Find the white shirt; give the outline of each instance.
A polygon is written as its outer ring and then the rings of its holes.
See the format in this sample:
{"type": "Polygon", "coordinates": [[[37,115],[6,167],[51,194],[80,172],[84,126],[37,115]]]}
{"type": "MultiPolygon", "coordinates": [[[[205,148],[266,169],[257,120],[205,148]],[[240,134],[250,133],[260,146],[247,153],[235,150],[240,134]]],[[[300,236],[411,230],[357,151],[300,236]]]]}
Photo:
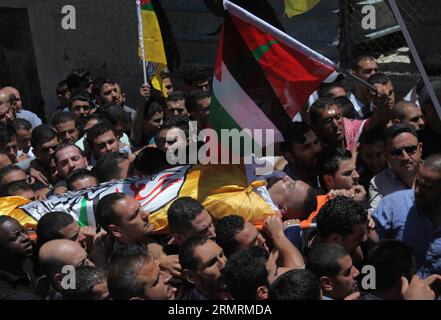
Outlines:
{"type": "Polygon", "coordinates": [[[34,113],[28,110],[22,109],[20,111],[16,113],[16,117],[24,119],[30,122],[32,126],[33,129],[42,124],[42,122],[40,118],[34,113]]]}

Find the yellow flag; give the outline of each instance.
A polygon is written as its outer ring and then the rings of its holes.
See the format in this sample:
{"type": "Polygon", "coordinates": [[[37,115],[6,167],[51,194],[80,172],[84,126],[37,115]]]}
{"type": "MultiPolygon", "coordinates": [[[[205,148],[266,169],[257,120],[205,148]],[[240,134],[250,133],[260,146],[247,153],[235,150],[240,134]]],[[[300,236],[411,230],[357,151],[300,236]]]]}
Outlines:
{"type": "Polygon", "coordinates": [[[11,196],[5,197],[0,198],[0,216],[3,215],[11,217],[16,219],[22,225],[26,228],[36,228],[36,226],[38,221],[30,215],[17,207],[21,206],[29,203],[33,201],[17,196],[11,196]]]}
{"type": "Polygon", "coordinates": [[[318,4],[320,0],[285,0],[285,12],[287,16],[291,18],[292,16],[299,15],[311,9],[318,4]]]}
{"type": "MultiPolygon", "coordinates": [[[[153,5],[150,0],[141,0],[141,11],[143,27],[143,33],[145,56],[145,61],[158,63],[166,65],[167,64],[163,41],[159,24],[156,14],[154,10],[153,5]]],[[[141,56],[141,49],[138,54],[141,56]]]]}
{"type": "Polygon", "coordinates": [[[151,80],[151,82],[154,88],[162,92],[165,99],[166,98],[168,97],[167,91],[163,83],[163,78],[162,80],[161,74],[165,69],[166,66],[162,64],[158,64],[154,75],[150,78],[151,80]]]}

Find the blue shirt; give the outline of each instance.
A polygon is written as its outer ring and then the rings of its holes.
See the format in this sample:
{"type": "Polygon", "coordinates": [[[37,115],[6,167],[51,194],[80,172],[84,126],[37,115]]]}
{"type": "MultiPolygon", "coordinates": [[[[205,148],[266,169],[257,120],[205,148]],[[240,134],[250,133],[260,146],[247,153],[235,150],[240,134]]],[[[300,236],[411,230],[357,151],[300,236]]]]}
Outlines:
{"type": "Polygon", "coordinates": [[[437,273],[441,273],[441,226],[434,227],[427,217],[421,214],[415,205],[414,191],[412,189],[395,192],[383,198],[374,212],[373,217],[376,222],[376,229],[380,239],[392,239],[401,241],[410,246],[414,250],[418,272],[416,273],[424,278],[431,274],[437,273]]]}

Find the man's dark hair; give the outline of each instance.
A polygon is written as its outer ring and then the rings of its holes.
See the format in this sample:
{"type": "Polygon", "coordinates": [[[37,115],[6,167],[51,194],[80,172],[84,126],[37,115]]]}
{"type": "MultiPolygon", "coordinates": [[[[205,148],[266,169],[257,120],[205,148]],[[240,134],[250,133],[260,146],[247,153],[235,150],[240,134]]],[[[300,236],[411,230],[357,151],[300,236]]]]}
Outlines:
{"type": "Polygon", "coordinates": [[[196,247],[204,245],[208,241],[205,237],[195,236],[197,237],[192,237],[188,239],[180,246],[178,255],[180,264],[183,270],[188,269],[186,270],[198,271],[198,260],[195,258],[194,253],[196,247]]]}
{"type": "Polygon", "coordinates": [[[84,153],[82,149],[81,151],[81,148],[75,144],[68,143],[62,144],[61,144],[56,147],[53,157],[56,164],[57,162],[56,154],[60,152],[62,150],[69,147],[72,147],[78,150],[79,154],[84,157],[84,153]]]}
{"type": "Polygon", "coordinates": [[[332,277],[337,276],[341,270],[338,260],[345,257],[349,256],[349,254],[341,245],[334,243],[319,243],[309,251],[306,261],[306,269],[312,271],[319,279],[323,276],[332,277]]]}
{"type": "Polygon", "coordinates": [[[68,88],[68,90],[72,92],[76,90],[86,89],[87,85],[92,81],[92,78],[90,72],[85,70],[73,70],[67,77],[66,81],[68,88]]]}
{"type": "Polygon", "coordinates": [[[13,129],[16,134],[18,130],[26,130],[28,131],[32,129],[32,125],[28,120],[21,118],[17,118],[11,121],[11,128],[13,129]]]}
{"type": "Polygon", "coordinates": [[[62,95],[66,94],[69,90],[67,80],[62,80],[57,84],[56,91],[56,95],[62,95]]]}
{"type": "Polygon", "coordinates": [[[237,234],[243,230],[245,225],[245,221],[243,217],[238,215],[230,215],[224,217],[218,221],[215,227],[216,233],[216,241],[219,245],[223,249],[226,256],[228,257],[237,251],[238,242],[235,238],[236,234],[237,234]]]}
{"type": "Polygon", "coordinates": [[[75,268],[75,288],[62,289],[63,298],[67,300],[92,300],[93,298],[92,290],[94,286],[107,281],[107,272],[104,270],[96,266],[80,266],[75,268]]]}
{"type": "Polygon", "coordinates": [[[159,135],[161,131],[168,130],[174,128],[178,128],[182,130],[187,138],[189,137],[189,124],[190,118],[186,116],[173,116],[175,115],[168,117],[163,126],[157,133],[155,139],[158,139],[159,135]]]}
{"type": "Polygon", "coordinates": [[[122,107],[115,103],[111,103],[104,106],[99,109],[99,113],[104,115],[109,121],[113,126],[117,126],[118,124],[122,124],[124,128],[124,130],[128,130],[130,129],[131,121],[131,117],[129,113],[125,111],[124,111],[122,107]]]}
{"type": "Polygon", "coordinates": [[[394,138],[403,133],[408,133],[414,136],[418,141],[418,135],[414,128],[406,124],[402,123],[399,123],[385,129],[384,132],[384,142],[385,146],[389,145],[392,141],[394,138]]]}
{"type": "Polygon", "coordinates": [[[269,300],[293,300],[297,301],[310,300],[321,300],[321,292],[319,280],[317,278],[310,270],[294,269],[283,274],[274,281],[270,287],[268,292],[269,300]]]}
{"type": "Polygon", "coordinates": [[[337,148],[321,155],[318,162],[319,164],[318,172],[321,178],[324,175],[329,175],[333,176],[339,169],[340,163],[343,161],[352,159],[352,155],[351,152],[343,148],[337,148]]]}
{"type": "Polygon", "coordinates": [[[73,183],[79,180],[89,177],[91,177],[95,179],[98,185],[98,180],[96,176],[95,176],[93,172],[85,168],[81,168],[74,171],[69,175],[67,179],[68,185],[69,190],[73,190],[73,183]]]}
{"type": "Polygon", "coordinates": [[[5,188],[4,192],[5,196],[13,196],[17,195],[20,191],[32,191],[32,187],[25,181],[13,181],[6,185],[5,188]]]}
{"type": "Polygon", "coordinates": [[[88,102],[90,104],[91,102],[88,92],[84,90],[80,90],[82,91],[73,91],[69,99],[69,108],[71,108],[73,103],[73,102],[78,101],[88,102]]]}
{"type": "Polygon", "coordinates": [[[312,131],[312,129],[307,123],[303,122],[293,122],[284,133],[284,135],[285,141],[281,143],[281,148],[282,152],[291,152],[292,150],[291,148],[292,144],[296,143],[301,145],[305,143],[306,140],[305,135],[310,131],[312,131]]]}
{"type": "Polygon", "coordinates": [[[331,91],[336,88],[343,88],[346,92],[344,85],[338,82],[336,82],[334,83],[327,84],[329,83],[323,83],[319,88],[317,92],[320,99],[321,98],[333,98],[331,91]]]}
{"type": "Polygon", "coordinates": [[[170,94],[166,99],[167,102],[172,101],[185,100],[186,98],[185,92],[178,90],[171,92],[170,94]]]}
{"type": "Polygon", "coordinates": [[[360,66],[359,65],[362,60],[367,60],[376,61],[375,57],[374,57],[370,55],[363,54],[358,56],[352,61],[352,65],[351,66],[352,70],[358,72],[358,71],[360,68],[360,66]]]}
{"type": "Polygon", "coordinates": [[[51,126],[47,125],[40,125],[33,129],[31,138],[31,142],[32,146],[34,149],[39,147],[44,144],[58,137],[56,132],[51,126]]]}
{"type": "Polygon", "coordinates": [[[87,131],[87,135],[86,140],[89,146],[92,147],[94,143],[94,140],[99,136],[109,131],[111,131],[116,135],[114,126],[107,120],[104,121],[96,124],[87,131]]]}
{"type": "Polygon", "coordinates": [[[0,169],[0,187],[2,187],[3,189],[4,185],[3,180],[6,175],[14,171],[20,171],[25,172],[24,170],[17,166],[13,164],[10,164],[0,169]]]}
{"type": "Polygon", "coordinates": [[[204,206],[197,201],[190,197],[181,197],[174,201],[170,206],[167,213],[168,223],[171,232],[174,233],[185,234],[192,228],[191,223],[204,209],[204,206]]]}
{"type": "Polygon", "coordinates": [[[152,259],[152,257],[143,253],[134,254],[126,256],[119,259],[110,265],[107,280],[109,292],[112,298],[116,300],[128,300],[135,297],[142,297],[145,295],[143,282],[139,280],[138,275],[141,268],[152,259]]]}
{"type": "Polygon", "coordinates": [[[71,224],[75,221],[72,216],[67,213],[63,212],[50,212],[43,215],[38,222],[36,230],[38,245],[40,247],[44,244],[52,240],[61,239],[65,238],[60,234],[60,230],[66,227],[71,224]]]}
{"type": "Polygon", "coordinates": [[[376,290],[381,291],[391,289],[397,282],[401,281],[401,277],[403,276],[410,282],[416,270],[415,260],[412,248],[402,242],[393,240],[388,240],[378,243],[369,253],[367,263],[375,268],[376,280],[376,290]]]}
{"type": "Polygon", "coordinates": [[[337,233],[343,237],[353,233],[356,225],[367,223],[367,213],[359,203],[345,196],[338,196],[335,198],[327,201],[320,210],[317,216],[317,231],[320,236],[326,237],[333,233],[337,233]]]}
{"type": "Polygon", "coordinates": [[[51,122],[52,126],[54,127],[59,124],[68,122],[72,121],[75,122],[75,125],[78,126],[76,122],[76,118],[74,114],[72,112],[68,112],[58,111],[53,116],[51,122]]]}
{"type": "Polygon", "coordinates": [[[375,73],[368,78],[367,82],[371,84],[371,85],[378,84],[385,85],[389,82],[391,81],[390,77],[382,73],[375,73]]]}
{"type": "Polygon", "coordinates": [[[120,179],[121,171],[122,171],[119,165],[121,162],[128,159],[128,154],[121,152],[112,152],[104,154],[100,157],[95,166],[94,170],[97,177],[100,183],[110,181],[114,179],[120,179]]]}
{"type": "Polygon", "coordinates": [[[167,161],[166,154],[165,152],[157,148],[151,147],[145,147],[136,157],[134,163],[134,167],[143,174],[148,175],[154,174],[164,169],[169,165],[167,161]]]}
{"type": "Polygon", "coordinates": [[[184,82],[190,87],[193,83],[208,80],[210,75],[208,68],[204,67],[200,65],[191,65],[185,70],[184,75],[184,82]]]}
{"type": "Polygon", "coordinates": [[[206,98],[210,98],[211,97],[211,93],[207,91],[200,89],[195,90],[191,91],[186,100],[186,107],[189,112],[197,112],[199,109],[198,102],[206,98]]]}
{"type": "Polygon", "coordinates": [[[333,105],[337,105],[336,104],[333,98],[320,98],[313,103],[309,109],[308,113],[311,121],[311,123],[317,124],[321,118],[320,110],[326,109],[327,108],[333,105]]]}
{"type": "Polygon", "coordinates": [[[338,97],[332,98],[337,106],[339,106],[342,111],[343,118],[344,117],[350,119],[354,119],[356,115],[356,112],[353,104],[350,100],[350,99],[345,96],[342,96],[338,97]]]}
{"type": "Polygon", "coordinates": [[[116,213],[113,207],[117,201],[124,199],[127,195],[123,193],[119,193],[115,192],[107,195],[100,199],[97,205],[95,213],[96,219],[98,223],[105,231],[109,232],[109,225],[114,224],[118,224],[120,221],[120,217],[116,213]]]}
{"type": "Polygon", "coordinates": [[[95,120],[98,122],[96,124],[104,122],[109,122],[106,116],[102,114],[94,112],[96,113],[91,114],[93,115],[88,116],[84,122],[85,126],[86,125],[88,121],[95,120]]]}
{"type": "Polygon", "coordinates": [[[169,78],[171,79],[171,73],[165,71],[161,71],[163,72],[160,72],[160,78],[163,80],[169,78]]]}
{"type": "Polygon", "coordinates": [[[364,130],[360,137],[359,142],[360,140],[360,147],[363,148],[363,146],[367,145],[371,145],[375,144],[379,142],[383,143],[384,135],[384,130],[381,128],[373,128],[375,129],[364,130]]]}
{"type": "Polygon", "coordinates": [[[15,138],[15,134],[13,130],[8,126],[0,125],[0,149],[2,149],[15,138]]]}
{"type": "Polygon", "coordinates": [[[99,96],[101,92],[102,88],[105,84],[115,84],[115,81],[111,79],[104,77],[102,77],[95,80],[94,85],[92,91],[95,96],[99,96]]]}
{"type": "Polygon", "coordinates": [[[109,262],[110,264],[114,264],[120,260],[126,257],[140,254],[144,255],[148,255],[148,247],[145,245],[137,243],[132,243],[134,244],[130,244],[122,246],[114,251],[111,255],[109,262]]]}
{"type": "Polygon", "coordinates": [[[272,176],[267,178],[266,179],[267,184],[266,186],[267,190],[268,190],[278,182],[284,179],[282,177],[278,177],[272,176]]]}
{"type": "Polygon", "coordinates": [[[228,290],[233,298],[236,300],[256,300],[257,290],[259,286],[269,286],[268,279],[268,272],[266,268],[266,264],[268,259],[268,252],[262,247],[253,246],[235,254],[229,258],[226,264],[224,274],[228,290]]]}
{"type": "Polygon", "coordinates": [[[164,112],[164,108],[160,103],[153,101],[151,102],[146,102],[147,104],[143,116],[144,120],[149,120],[157,113],[159,113],[164,112]]]}
{"type": "Polygon", "coordinates": [[[440,176],[441,174],[441,154],[439,153],[433,153],[426,158],[423,163],[425,167],[431,170],[437,172],[440,176]]]}

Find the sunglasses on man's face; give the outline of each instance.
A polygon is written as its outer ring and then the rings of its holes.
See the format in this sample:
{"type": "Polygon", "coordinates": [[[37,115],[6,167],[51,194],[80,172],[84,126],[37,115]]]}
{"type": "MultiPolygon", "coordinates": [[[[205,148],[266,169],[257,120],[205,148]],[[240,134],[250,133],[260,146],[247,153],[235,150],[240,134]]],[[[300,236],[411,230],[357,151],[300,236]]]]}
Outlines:
{"type": "Polygon", "coordinates": [[[418,148],[418,145],[414,145],[416,146],[408,146],[391,150],[389,152],[392,156],[397,157],[401,156],[403,152],[404,151],[405,151],[407,155],[414,155],[418,148]]]}

